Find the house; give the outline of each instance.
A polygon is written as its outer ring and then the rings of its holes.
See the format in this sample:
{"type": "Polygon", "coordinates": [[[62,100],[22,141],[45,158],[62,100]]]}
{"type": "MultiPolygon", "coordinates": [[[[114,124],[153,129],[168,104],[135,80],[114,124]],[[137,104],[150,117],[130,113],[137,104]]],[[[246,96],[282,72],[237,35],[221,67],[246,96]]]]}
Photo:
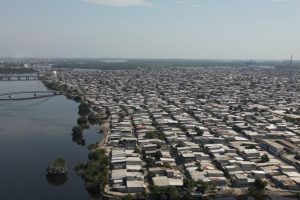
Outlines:
{"type": "Polygon", "coordinates": [[[255,169],[256,168],[256,164],[254,162],[248,161],[242,161],[238,162],[239,166],[245,171],[249,171],[255,169]]]}
{"type": "Polygon", "coordinates": [[[142,166],[140,165],[126,165],[126,168],[128,172],[139,172],[142,168],[142,166]]]}
{"type": "Polygon", "coordinates": [[[262,139],[261,142],[262,147],[267,150],[271,153],[277,156],[281,155],[283,151],[285,148],[284,146],[276,142],[274,141],[276,140],[268,139],[262,139]]]}
{"type": "Polygon", "coordinates": [[[165,187],[170,186],[170,184],[167,176],[160,176],[158,177],[152,177],[152,179],[153,185],[161,187],[165,187]]]}
{"type": "Polygon", "coordinates": [[[234,174],[232,178],[233,185],[236,187],[248,187],[248,178],[246,174],[234,174]]]}
{"type": "Polygon", "coordinates": [[[173,186],[178,187],[182,187],[183,185],[183,179],[175,178],[169,178],[166,176],[160,176],[158,177],[152,177],[153,184],[156,186],[163,187],[173,186]]]}
{"type": "Polygon", "coordinates": [[[266,173],[264,171],[258,170],[251,170],[251,172],[252,176],[256,179],[262,179],[266,177],[266,173]]]}
{"type": "Polygon", "coordinates": [[[272,178],[276,184],[276,185],[285,189],[294,190],[299,190],[299,185],[294,181],[285,175],[280,175],[278,176],[273,176],[272,178]]]}
{"type": "Polygon", "coordinates": [[[206,172],[208,177],[224,177],[224,173],[222,171],[218,170],[207,170],[204,172],[206,172]]]}
{"type": "Polygon", "coordinates": [[[141,165],[142,163],[141,158],[137,157],[127,157],[126,160],[126,165],[141,165]]]}
{"type": "Polygon", "coordinates": [[[209,178],[211,181],[212,182],[218,187],[222,187],[220,188],[227,186],[227,179],[224,177],[211,177],[209,178]]]}
{"type": "Polygon", "coordinates": [[[136,147],[137,143],[137,138],[133,138],[127,137],[126,138],[122,138],[121,140],[123,145],[126,149],[134,149],[136,147]]]}
{"type": "Polygon", "coordinates": [[[135,180],[133,181],[126,181],[127,191],[129,193],[139,193],[144,192],[146,187],[144,181],[139,181],[135,180]]]}
{"type": "Polygon", "coordinates": [[[259,158],[260,156],[260,152],[255,149],[244,149],[242,153],[243,155],[246,159],[255,158],[259,158]]]}
{"type": "Polygon", "coordinates": [[[185,151],[181,153],[181,156],[184,162],[189,162],[197,160],[196,159],[194,153],[190,151],[185,151]]]}
{"type": "Polygon", "coordinates": [[[283,173],[286,172],[297,172],[296,168],[292,166],[286,165],[280,165],[279,167],[279,171],[283,173]]]}
{"type": "Polygon", "coordinates": [[[156,151],[157,149],[157,144],[149,143],[151,144],[147,144],[143,145],[143,150],[146,151],[156,151]]]}
{"type": "Polygon", "coordinates": [[[112,158],[111,160],[111,163],[112,169],[124,169],[126,166],[126,157],[120,157],[116,158],[112,158]]]}
{"type": "Polygon", "coordinates": [[[206,154],[202,152],[194,152],[195,158],[196,160],[203,161],[209,161],[210,160],[209,155],[206,154]]]}
{"type": "Polygon", "coordinates": [[[115,170],[111,170],[111,180],[113,181],[118,180],[122,180],[126,178],[127,176],[127,170],[125,169],[119,169],[115,170]]]}

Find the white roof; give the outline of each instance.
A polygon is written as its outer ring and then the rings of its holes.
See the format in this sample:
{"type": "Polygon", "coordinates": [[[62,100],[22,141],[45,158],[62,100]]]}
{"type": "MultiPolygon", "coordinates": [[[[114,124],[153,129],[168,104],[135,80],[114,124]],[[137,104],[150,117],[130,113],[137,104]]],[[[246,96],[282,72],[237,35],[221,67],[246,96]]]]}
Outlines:
{"type": "Polygon", "coordinates": [[[145,186],[144,181],[138,181],[134,180],[136,181],[127,181],[126,184],[127,184],[127,188],[145,188],[145,186]]]}
{"type": "Polygon", "coordinates": [[[170,185],[173,186],[183,186],[183,179],[175,179],[169,178],[168,180],[170,185]]]}
{"type": "Polygon", "coordinates": [[[152,180],[154,185],[157,186],[169,186],[170,184],[168,178],[166,176],[162,176],[160,177],[153,177],[152,180]]]}
{"type": "Polygon", "coordinates": [[[142,160],[138,157],[128,157],[127,156],[126,161],[140,161],[142,160]]]}

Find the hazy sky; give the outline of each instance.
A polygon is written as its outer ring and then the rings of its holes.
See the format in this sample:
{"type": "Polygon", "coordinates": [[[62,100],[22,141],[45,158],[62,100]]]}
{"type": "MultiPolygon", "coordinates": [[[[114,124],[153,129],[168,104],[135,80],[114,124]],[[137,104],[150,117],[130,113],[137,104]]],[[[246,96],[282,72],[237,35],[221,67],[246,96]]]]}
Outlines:
{"type": "Polygon", "coordinates": [[[0,0],[0,56],[53,57],[88,57],[175,58],[198,58],[203,59],[207,58],[266,59],[283,59],[288,58],[292,52],[296,59],[300,59],[300,0],[0,0]]]}

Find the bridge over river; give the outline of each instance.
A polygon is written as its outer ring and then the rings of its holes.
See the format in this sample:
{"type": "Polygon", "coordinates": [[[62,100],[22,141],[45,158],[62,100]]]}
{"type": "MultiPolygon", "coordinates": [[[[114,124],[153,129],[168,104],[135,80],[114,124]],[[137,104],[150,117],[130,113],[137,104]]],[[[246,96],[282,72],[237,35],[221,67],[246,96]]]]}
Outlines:
{"type": "Polygon", "coordinates": [[[0,81],[27,81],[36,80],[40,80],[40,74],[38,73],[30,73],[28,74],[23,73],[19,74],[0,74],[0,81]]]}
{"type": "Polygon", "coordinates": [[[46,91],[22,91],[18,92],[4,93],[0,93],[0,101],[9,100],[23,100],[36,99],[50,97],[58,95],[60,95],[60,93],[53,91],[48,90],[46,91]]]}

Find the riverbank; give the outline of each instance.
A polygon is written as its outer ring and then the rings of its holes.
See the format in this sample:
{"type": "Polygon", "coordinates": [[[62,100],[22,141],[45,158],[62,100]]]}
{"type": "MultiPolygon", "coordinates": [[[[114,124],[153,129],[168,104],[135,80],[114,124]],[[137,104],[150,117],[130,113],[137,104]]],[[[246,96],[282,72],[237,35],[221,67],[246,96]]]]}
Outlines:
{"type": "Polygon", "coordinates": [[[295,191],[294,193],[293,191],[281,190],[280,189],[277,191],[265,190],[260,193],[250,193],[248,189],[246,188],[231,188],[233,189],[224,190],[220,190],[213,192],[209,192],[203,195],[203,198],[206,199],[215,199],[227,197],[233,197],[240,198],[247,197],[251,197],[259,199],[266,199],[274,197],[288,198],[297,199],[300,197],[299,192],[295,191]]]}

